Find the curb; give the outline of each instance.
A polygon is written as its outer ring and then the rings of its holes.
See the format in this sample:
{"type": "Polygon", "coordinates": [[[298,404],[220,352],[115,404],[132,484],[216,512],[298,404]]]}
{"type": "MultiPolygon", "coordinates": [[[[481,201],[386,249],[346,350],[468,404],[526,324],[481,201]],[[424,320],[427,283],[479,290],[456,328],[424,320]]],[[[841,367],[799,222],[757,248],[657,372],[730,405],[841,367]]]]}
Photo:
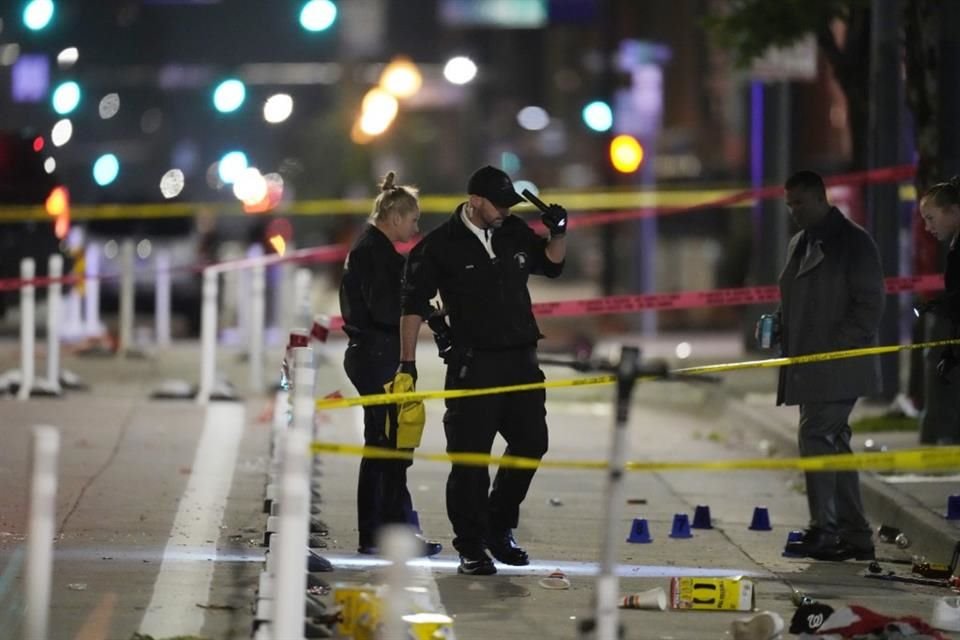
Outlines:
{"type": "MultiPolygon", "coordinates": [[[[874,472],[860,472],[861,492],[864,506],[874,526],[883,524],[901,529],[911,541],[910,553],[924,555],[937,562],[948,562],[954,547],[960,539],[960,531],[909,494],[885,482],[874,472]]],[[[796,425],[788,423],[781,418],[749,405],[739,398],[727,397],[727,408],[745,422],[760,430],[780,447],[790,452],[797,452],[796,425]]]]}

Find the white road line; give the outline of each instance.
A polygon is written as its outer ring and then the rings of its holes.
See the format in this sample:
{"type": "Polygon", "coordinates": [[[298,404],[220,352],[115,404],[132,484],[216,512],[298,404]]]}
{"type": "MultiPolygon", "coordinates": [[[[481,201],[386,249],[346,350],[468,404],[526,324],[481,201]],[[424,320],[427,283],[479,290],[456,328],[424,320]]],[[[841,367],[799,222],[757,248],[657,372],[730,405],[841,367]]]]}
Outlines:
{"type": "Polygon", "coordinates": [[[159,574],[155,583],[152,597],[140,626],[140,633],[158,637],[198,635],[204,623],[204,612],[197,604],[207,604],[215,563],[203,561],[184,563],[182,553],[186,548],[196,553],[198,549],[214,557],[222,521],[232,482],[239,444],[245,425],[245,412],[242,404],[228,403],[211,403],[207,409],[203,431],[198,443],[190,478],[181,500],[165,550],[159,574]]]}
{"type": "MultiPolygon", "coordinates": [[[[616,573],[621,577],[633,578],[694,576],[699,577],[717,577],[740,576],[759,577],[770,576],[770,572],[760,572],[738,568],[717,568],[689,567],[670,565],[647,565],[619,564],[616,573]]],[[[598,572],[597,562],[559,561],[542,560],[525,566],[512,566],[496,563],[498,575],[521,576],[539,576],[544,577],[555,571],[561,571],[570,576],[596,576],[598,572]]],[[[337,555],[325,554],[336,569],[353,570],[365,570],[388,565],[389,561],[358,555],[337,555]]],[[[418,559],[408,562],[409,566],[426,572],[437,573],[456,573],[459,560],[452,557],[435,556],[429,559],[418,559]]]]}

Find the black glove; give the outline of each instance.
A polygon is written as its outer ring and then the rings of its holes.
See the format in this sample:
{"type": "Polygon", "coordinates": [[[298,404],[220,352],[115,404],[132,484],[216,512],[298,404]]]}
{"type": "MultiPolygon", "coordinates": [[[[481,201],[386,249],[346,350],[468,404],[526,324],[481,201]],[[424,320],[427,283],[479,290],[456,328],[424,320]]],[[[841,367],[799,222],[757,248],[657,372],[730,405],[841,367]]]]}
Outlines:
{"type": "Polygon", "coordinates": [[[943,352],[936,366],[937,374],[941,381],[945,383],[948,382],[948,376],[957,365],[958,363],[958,359],[951,348],[947,348],[943,352]]]}
{"type": "Polygon", "coordinates": [[[453,343],[450,328],[446,321],[444,312],[440,309],[435,309],[433,313],[428,317],[427,322],[434,335],[434,339],[438,349],[438,353],[441,359],[446,363],[448,357],[451,353],[453,348],[453,343]]]}
{"type": "Polygon", "coordinates": [[[418,378],[417,370],[415,361],[400,361],[397,373],[405,373],[409,374],[412,378],[414,383],[416,383],[418,378]]]}
{"type": "Polygon", "coordinates": [[[567,228],[567,220],[568,216],[567,212],[562,206],[555,204],[550,204],[545,211],[541,211],[541,220],[550,232],[551,237],[559,237],[565,235],[567,228]]]}
{"type": "Polygon", "coordinates": [[[924,314],[932,312],[936,310],[938,306],[938,302],[935,298],[934,300],[924,301],[919,301],[913,306],[918,316],[924,314]]]}

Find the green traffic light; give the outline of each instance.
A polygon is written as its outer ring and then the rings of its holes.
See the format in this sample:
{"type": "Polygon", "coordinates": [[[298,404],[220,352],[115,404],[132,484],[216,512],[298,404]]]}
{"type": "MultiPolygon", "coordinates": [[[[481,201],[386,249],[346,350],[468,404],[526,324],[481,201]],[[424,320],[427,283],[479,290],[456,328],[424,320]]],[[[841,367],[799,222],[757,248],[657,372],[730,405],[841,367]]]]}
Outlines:
{"type": "Polygon", "coordinates": [[[337,16],[337,6],[330,0],[310,0],[303,5],[299,17],[301,26],[307,31],[316,32],[324,31],[331,27],[335,21],[337,16]]]}
{"type": "Polygon", "coordinates": [[[55,12],[55,6],[52,0],[31,0],[24,8],[22,15],[23,22],[26,27],[32,31],[39,31],[47,27],[52,20],[55,12]]]}

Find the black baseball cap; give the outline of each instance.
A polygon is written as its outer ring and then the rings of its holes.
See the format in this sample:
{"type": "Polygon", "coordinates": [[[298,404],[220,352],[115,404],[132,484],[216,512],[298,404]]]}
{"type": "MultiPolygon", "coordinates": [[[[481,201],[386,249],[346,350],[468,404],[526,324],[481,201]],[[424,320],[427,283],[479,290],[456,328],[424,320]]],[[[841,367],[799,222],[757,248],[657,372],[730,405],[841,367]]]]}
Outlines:
{"type": "Polygon", "coordinates": [[[480,196],[487,199],[498,207],[509,208],[524,201],[523,197],[516,193],[511,179],[504,171],[488,165],[477,170],[470,176],[467,187],[468,194],[480,196]]]}

